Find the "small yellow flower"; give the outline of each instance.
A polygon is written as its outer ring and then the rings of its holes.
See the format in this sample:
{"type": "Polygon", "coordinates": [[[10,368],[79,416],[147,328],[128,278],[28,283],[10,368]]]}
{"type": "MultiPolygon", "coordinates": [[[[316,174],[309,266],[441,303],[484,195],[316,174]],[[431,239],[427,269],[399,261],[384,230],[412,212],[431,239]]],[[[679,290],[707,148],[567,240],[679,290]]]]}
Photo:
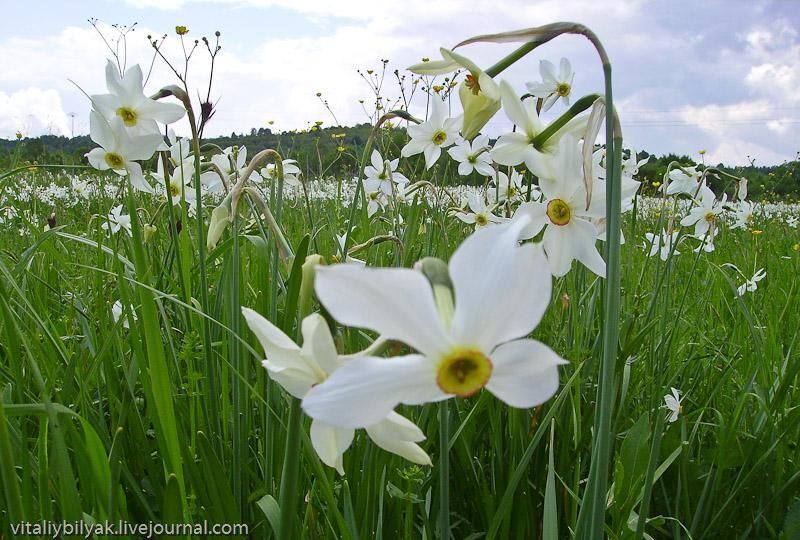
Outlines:
{"type": "Polygon", "coordinates": [[[656,188],[660,187],[661,183],[660,181],[653,181],[651,185],[656,188]]]}
{"type": "Polygon", "coordinates": [[[702,149],[700,150],[698,151],[700,152],[698,152],[701,156],[706,154],[706,150],[702,149]]]}
{"type": "Polygon", "coordinates": [[[339,151],[340,153],[345,151],[345,147],[343,146],[338,146],[337,149],[338,153],[339,151]]]}
{"type": "Polygon", "coordinates": [[[177,35],[182,36],[188,33],[189,29],[185,26],[180,25],[175,27],[175,32],[176,30],[177,35]]]}
{"type": "Polygon", "coordinates": [[[755,229],[751,231],[751,234],[755,235],[759,235],[763,234],[763,230],[755,230],[755,229]]]}
{"type": "Polygon", "coordinates": [[[23,138],[23,134],[19,131],[17,131],[16,134],[16,139],[19,140],[23,138]]]}
{"type": "Polygon", "coordinates": [[[793,245],[793,250],[799,252],[800,252],[800,243],[798,243],[793,245]]]}
{"type": "Polygon", "coordinates": [[[440,85],[435,85],[431,88],[435,91],[434,92],[438,94],[439,93],[444,89],[444,86],[440,85]]]}

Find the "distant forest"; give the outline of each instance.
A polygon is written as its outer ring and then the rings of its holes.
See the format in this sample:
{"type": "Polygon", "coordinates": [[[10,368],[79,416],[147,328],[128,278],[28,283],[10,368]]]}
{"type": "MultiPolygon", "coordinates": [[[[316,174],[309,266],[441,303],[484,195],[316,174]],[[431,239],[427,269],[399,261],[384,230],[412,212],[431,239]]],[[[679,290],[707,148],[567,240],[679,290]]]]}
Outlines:
{"type": "MultiPolygon", "coordinates": [[[[213,151],[213,145],[223,148],[234,145],[247,147],[249,153],[269,147],[276,149],[286,158],[295,159],[308,177],[353,174],[371,130],[369,123],[350,127],[315,127],[305,131],[274,133],[269,128],[251,129],[249,133],[202,139],[208,150],[213,151]]],[[[50,135],[10,140],[0,139],[0,171],[28,163],[49,164],[86,164],[84,155],[96,145],[85,135],[72,138],[50,135]]],[[[750,198],[754,200],[762,199],[800,201],[800,152],[797,159],[775,166],[764,166],[728,167],[723,164],[705,164],[720,168],[735,175],[748,177],[750,198]]],[[[643,192],[655,192],[655,185],[661,181],[669,163],[675,161],[685,164],[696,164],[698,160],[685,156],[670,154],[661,156],[652,156],[649,162],[640,168],[638,177],[644,183],[643,192]]],[[[406,139],[405,131],[400,128],[383,129],[379,143],[381,148],[393,148],[389,155],[399,155],[399,151],[406,139]]],[[[450,183],[476,183],[482,180],[475,176],[464,178],[447,178],[450,183]]],[[[711,179],[712,188],[726,188],[724,182],[711,179]]],[[[639,155],[640,159],[647,156],[646,152],[639,155]]]]}

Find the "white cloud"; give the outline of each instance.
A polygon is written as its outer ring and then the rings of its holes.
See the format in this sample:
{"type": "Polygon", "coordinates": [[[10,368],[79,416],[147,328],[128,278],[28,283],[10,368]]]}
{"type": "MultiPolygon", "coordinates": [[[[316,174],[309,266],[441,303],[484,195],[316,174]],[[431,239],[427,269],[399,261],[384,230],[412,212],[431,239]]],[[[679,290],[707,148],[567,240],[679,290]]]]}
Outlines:
{"type": "Polygon", "coordinates": [[[64,111],[59,94],[54,90],[46,90],[36,87],[29,87],[9,94],[0,91],[0,133],[14,133],[19,132],[24,135],[45,133],[57,135],[70,135],[69,120],[64,111]]]}

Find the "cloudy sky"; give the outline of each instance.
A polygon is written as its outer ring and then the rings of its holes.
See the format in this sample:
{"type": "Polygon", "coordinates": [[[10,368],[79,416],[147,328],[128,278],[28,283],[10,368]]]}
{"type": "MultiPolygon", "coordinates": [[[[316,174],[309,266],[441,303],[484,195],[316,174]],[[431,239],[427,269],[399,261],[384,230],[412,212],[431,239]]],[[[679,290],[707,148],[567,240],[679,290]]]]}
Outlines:
{"type": "MultiPolygon", "coordinates": [[[[800,147],[800,0],[351,0],[27,0],[6,3],[0,25],[0,138],[12,138],[18,130],[26,135],[87,133],[90,103],[76,85],[89,94],[105,92],[104,67],[110,53],[87,18],[97,18],[109,38],[114,33],[105,23],[138,24],[127,37],[128,66],[139,62],[147,73],[154,53],[145,36],[169,34],[164,51],[173,61],[183,63],[174,26],[187,25],[190,39],[222,32],[212,97],[219,99],[218,113],[208,127],[207,135],[249,131],[250,127],[303,128],[316,121],[335,123],[315,94],[320,91],[341,123],[347,125],[367,121],[359,99],[370,100],[372,90],[355,71],[378,68],[382,59],[389,59],[390,71],[417,62],[424,56],[438,58],[438,46],[450,46],[472,35],[518,29],[561,20],[579,21],[593,29],[605,45],[614,67],[615,100],[623,123],[626,144],[660,154],[674,152],[696,156],[699,149],[707,150],[706,162],[773,164],[796,158],[800,147]]],[[[587,40],[571,35],[546,44],[502,74],[523,93],[525,82],[539,79],[539,60],[569,58],[576,72],[574,93],[580,95],[601,90],[603,72],[587,40]]],[[[515,45],[477,44],[462,50],[482,66],[491,65],[515,45]]],[[[206,52],[197,50],[190,66],[190,85],[204,86],[208,71],[206,52]]],[[[164,63],[157,60],[148,84],[149,92],[173,81],[164,63]]],[[[506,130],[510,124],[501,113],[488,129],[493,136],[506,130]]],[[[383,89],[387,97],[397,97],[398,89],[389,76],[383,89]]]]}

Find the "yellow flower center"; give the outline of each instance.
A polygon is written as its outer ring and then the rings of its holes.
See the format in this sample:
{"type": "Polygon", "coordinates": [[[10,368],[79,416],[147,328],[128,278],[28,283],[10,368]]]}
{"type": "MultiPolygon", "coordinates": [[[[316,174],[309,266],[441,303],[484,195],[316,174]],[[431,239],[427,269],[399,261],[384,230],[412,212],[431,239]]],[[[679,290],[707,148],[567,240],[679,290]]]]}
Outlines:
{"type": "Polygon", "coordinates": [[[377,200],[378,198],[378,192],[370,192],[369,195],[368,194],[370,200],[377,200]]]}
{"type": "Polygon", "coordinates": [[[439,145],[443,144],[446,140],[447,139],[447,135],[444,131],[440,130],[438,130],[433,134],[432,139],[431,139],[434,144],[439,145]]]}
{"type": "Polygon", "coordinates": [[[477,214],[476,217],[476,223],[480,226],[485,226],[487,225],[489,220],[485,214],[477,214]]]}
{"type": "Polygon", "coordinates": [[[478,350],[472,349],[456,348],[443,358],[439,363],[437,371],[437,384],[445,393],[452,394],[462,397],[468,397],[487,384],[492,372],[492,364],[489,358],[478,350]]]}
{"type": "Polygon", "coordinates": [[[107,152],[105,155],[105,160],[109,167],[113,169],[120,169],[124,167],[124,159],[120,154],[111,152],[107,152]]]}
{"type": "Polygon", "coordinates": [[[712,213],[714,212],[710,212],[705,215],[705,220],[708,222],[713,224],[715,222],[716,218],[716,214],[712,213]]]}
{"type": "Polygon", "coordinates": [[[568,204],[564,201],[560,199],[554,199],[548,202],[546,213],[551,222],[555,225],[563,226],[569,223],[571,218],[571,210],[568,204]]]}
{"type": "Polygon", "coordinates": [[[467,74],[465,82],[465,86],[471,91],[473,95],[479,95],[481,88],[477,77],[476,77],[471,74],[467,74]]]}
{"type": "Polygon", "coordinates": [[[124,124],[128,127],[134,127],[137,123],[138,114],[132,109],[124,106],[117,109],[116,114],[122,119],[124,124]]]}
{"type": "Polygon", "coordinates": [[[558,95],[562,97],[567,96],[570,94],[571,90],[571,85],[567,83],[560,83],[556,86],[555,93],[558,95]]]}
{"type": "Polygon", "coordinates": [[[180,195],[181,191],[178,185],[174,183],[170,183],[169,189],[172,197],[176,197],[180,195]]]}

